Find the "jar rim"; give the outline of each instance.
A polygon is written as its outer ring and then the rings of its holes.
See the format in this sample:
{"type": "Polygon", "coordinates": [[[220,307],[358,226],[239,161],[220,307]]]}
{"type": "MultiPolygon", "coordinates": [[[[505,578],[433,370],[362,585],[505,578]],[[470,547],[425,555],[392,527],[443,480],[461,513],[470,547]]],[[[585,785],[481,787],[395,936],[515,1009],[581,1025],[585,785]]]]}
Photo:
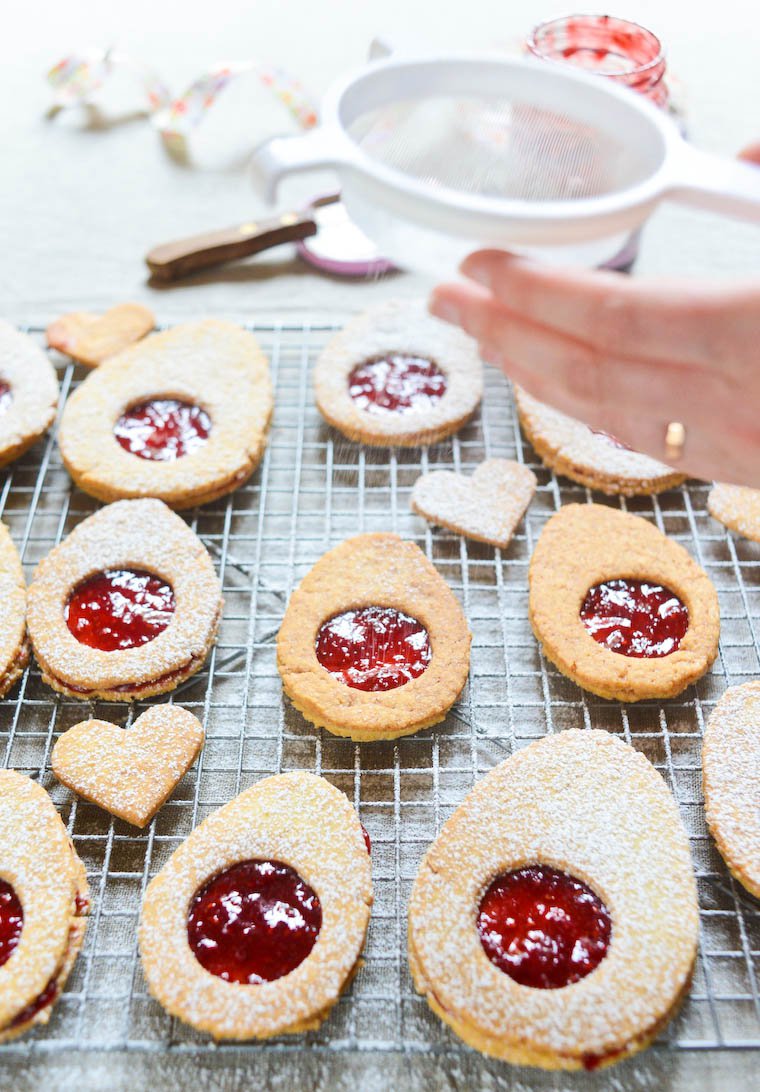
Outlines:
{"type": "Polygon", "coordinates": [[[652,46],[654,55],[651,59],[641,63],[632,62],[632,67],[622,72],[606,72],[598,69],[598,74],[612,79],[625,80],[635,77],[641,77],[660,67],[664,68],[666,58],[664,48],[660,38],[652,31],[635,21],[615,16],[587,12],[550,18],[542,21],[535,26],[526,39],[526,47],[534,56],[544,60],[555,60],[549,53],[541,48],[540,38],[548,32],[560,30],[570,23],[582,28],[584,21],[588,22],[588,29],[599,28],[603,21],[612,28],[616,27],[639,33],[642,39],[652,46]]]}

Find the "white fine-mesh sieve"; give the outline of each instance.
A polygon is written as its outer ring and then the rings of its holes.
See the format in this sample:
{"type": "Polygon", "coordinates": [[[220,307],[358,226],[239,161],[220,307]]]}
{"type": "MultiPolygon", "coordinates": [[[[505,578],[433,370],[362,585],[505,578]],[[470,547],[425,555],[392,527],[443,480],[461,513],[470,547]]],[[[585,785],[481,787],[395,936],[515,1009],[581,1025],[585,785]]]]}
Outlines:
{"type": "Polygon", "coordinates": [[[760,170],[700,152],[687,145],[671,120],[642,96],[583,71],[531,59],[480,54],[418,59],[393,57],[372,63],[335,86],[324,102],[320,127],[302,136],[270,140],[253,155],[256,181],[271,197],[281,177],[292,172],[333,166],[340,177],[344,203],[352,217],[383,252],[401,264],[440,274],[474,249],[484,246],[534,250],[576,260],[599,261],[605,249],[611,253],[624,235],[641,224],[663,197],[760,222],[760,170]]]}

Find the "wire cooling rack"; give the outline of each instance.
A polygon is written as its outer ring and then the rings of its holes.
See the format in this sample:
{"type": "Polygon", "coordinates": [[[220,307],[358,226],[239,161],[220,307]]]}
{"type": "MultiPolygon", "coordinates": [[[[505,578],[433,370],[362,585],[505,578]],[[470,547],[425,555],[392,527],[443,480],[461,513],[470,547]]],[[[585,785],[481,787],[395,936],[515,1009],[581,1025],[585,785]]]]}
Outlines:
{"type": "MultiPolygon", "coordinates": [[[[696,483],[657,497],[618,502],[684,544],[706,569],[718,589],[723,622],[720,654],[711,672],[677,700],[628,706],[604,701],[583,692],[541,658],[527,619],[527,563],[543,523],[563,503],[592,500],[591,493],[548,472],[521,437],[507,381],[488,368],[482,412],[449,443],[413,450],[368,449],[345,441],[323,423],[313,403],[309,368],[335,325],[272,324],[251,326],[269,353],[277,395],[271,436],[262,464],[250,482],[226,499],[185,514],[214,557],[224,587],[225,609],[218,642],[205,668],[171,695],[203,720],[208,739],[197,764],[143,833],[78,799],[56,782],[49,769],[50,752],[58,735],[89,715],[126,724],[146,706],[80,702],[52,693],[33,664],[0,707],[0,763],[39,778],[59,807],[80,857],[87,866],[93,909],[83,951],[47,1027],[0,1049],[0,1086],[20,1087],[23,1073],[44,1074],[56,1055],[113,1057],[125,1052],[131,1060],[125,1074],[145,1056],[205,1065],[210,1054],[222,1065],[226,1054],[244,1066],[268,1058],[286,1087],[331,1087],[296,1064],[308,1056],[311,1065],[327,1056],[352,1056],[362,1074],[379,1058],[378,1087],[390,1087],[390,1058],[401,1056],[401,1087],[413,1087],[418,1066],[438,1056],[440,1081],[418,1087],[444,1087],[444,1073],[468,1087],[488,1076],[491,1087],[560,1087],[536,1072],[488,1062],[464,1047],[415,994],[406,962],[406,903],[419,861],[440,826],[478,778],[531,739],[567,728],[585,726],[613,731],[646,755],[673,789],[691,840],[701,910],[701,942],[693,989],[661,1041],[636,1063],[635,1085],[666,1058],[673,1072],[687,1055],[712,1050],[742,1058],[747,1067],[736,1070],[737,1082],[760,1063],[760,906],[729,876],[704,825],[699,748],[705,719],[726,686],[760,677],[760,547],[729,534],[706,513],[707,487],[696,483]],[[191,830],[214,809],[265,775],[293,769],[309,769],[326,777],[353,800],[372,839],[373,890],[376,892],[364,963],[351,987],[319,1031],[256,1045],[216,1044],[172,1019],[147,994],[135,946],[141,899],[147,883],[191,830]],[[460,598],[474,635],[469,686],[442,725],[398,741],[358,745],[315,729],[284,701],[275,664],[275,636],[290,593],[311,566],[329,547],[360,531],[391,530],[418,543],[460,598]],[[421,471],[449,467],[468,473],[487,456],[515,457],[533,468],[540,488],[508,550],[500,551],[433,528],[409,511],[410,490],[421,471]],[[469,1075],[465,1084],[457,1067],[465,1059],[469,1075]]],[[[28,577],[39,560],[98,505],[73,487],[63,468],[53,434],[10,468],[0,488],[0,512],[19,547],[28,577]]],[[[82,376],[58,356],[62,401],[82,376]]],[[[579,1087],[596,1086],[597,1077],[580,1074],[579,1087]]]]}

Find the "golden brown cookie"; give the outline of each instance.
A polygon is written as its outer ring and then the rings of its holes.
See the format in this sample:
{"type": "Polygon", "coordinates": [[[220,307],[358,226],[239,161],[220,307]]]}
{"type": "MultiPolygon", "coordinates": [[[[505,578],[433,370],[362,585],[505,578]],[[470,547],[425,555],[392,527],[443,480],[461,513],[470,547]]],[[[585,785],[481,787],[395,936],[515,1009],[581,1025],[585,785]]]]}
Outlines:
{"type": "Polygon", "coordinates": [[[223,603],[218,580],[208,551],[184,521],[159,501],[149,499],[114,503],[87,518],[38,565],[28,592],[28,633],[45,682],[61,693],[86,700],[132,701],[172,690],[201,668],[215,640],[223,603]]]}
{"type": "Polygon", "coordinates": [[[753,541],[760,542],[760,490],[755,490],[745,487],[719,483],[714,485],[708,496],[707,507],[710,515],[728,528],[753,541]]]}
{"type": "Polygon", "coordinates": [[[648,1045],[669,1020],[688,988],[696,956],[699,918],[688,840],[675,803],[659,774],[642,755],[606,732],[571,730],[537,740],[498,766],[476,785],[445,825],[420,865],[409,906],[409,958],[415,985],[433,1009],[465,1042],[485,1053],[518,1064],[553,1069],[593,1069],[615,1063],[648,1045]]]}
{"type": "Polygon", "coordinates": [[[55,419],[59,392],[56,374],[46,355],[33,340],[5,321],[0,319],[0,468],[21,456],[45,433],[55,419]]]}
{"type": "Polygon", "coordinates": [[[359,741],[396,738],[430,726],[442,720],[463,689],[468,676],[471,635],[458,600],[418,547],[393,534],[373,533],[350,538],[323,556],[305,577],[290,599],[277,639],[277,662],[285,692],[298,710],[316,726],[359,741]]]}
{"type": "Polygon", "coordinates": [[[273,396],[268,363],[253,335],[233,324],[212,319],[178,326],[149,337],[105,362],[81,384],[66,403],[58,435],[62,458],[75,483],[86,492],[106,502],[124,498],[155,497],[178,509],[206,503],[231,492],[249,478],[263,455],[273,404],[273,396]]]}
{"type": "Polygon", "coordinates": [[[203,728],[195,716],[179,706],[166,704],[151,707],[137,718],[133,725],[125,730],[105,721],[87,720],[73,726],[58,739],[51,756],[52,769],[58,780],[78,794],[133,825],[144,828],[164,803],[195,760],[204,742],[203,728]]]}
{"type": "Polygon", "coordinates": [[[318,1028],[356,971],[369,922],[372,892],[370,863],[359,819],[346,796],[323,779],[308,773],[287,773],[260,781],[207,818],[174,853],[146,890],[138,940],[149,992],[174,1016],[218,1039],[252,1039],[318,1028]]]}
{"type": "Polygon", "coordinates": [[[83,941],[89,907],[89,894],[84,868],[48,795],[39,784],[12,770],[0,770],[0,1042],[7,1041],[48,1020],[54,1003],[61,992],[83,941]]]}
{"type": "Polygon", "coordinates": [[[702,752],[703,782],[706,821],[721,854],[732,875],[754,896],[760,898],[760,682],[751,682],[727,689],[716,706],[705,729],[702,752]]]}
{"type": "Polygon", "coordinates": [[[656,494],[679,485],[686,479],[685,475],[641,453],[632,450],[607,433],[593,430],[584,424],[536,400],[519,387],[515,387],[515,400],[521,425],[527,438],[546,466],[580,484],[607,494],[628,496],[656,494]]]}
{"type": "Polygon", "coordinates": [[[22,674],[28,662],[30,650],[26,632],[26,584],[19,556],[5,524],[0,523],[0,600],[2,607],[0,614],[0,698],[7,693],[22,674]]]}
{"type": "Polygon", "coordinates": [[[707,672],[717,655],[720,626],[717,592],[705,572],[684,549],[644,519],[601,505],[565,505],[546,523],[532,556],[529,571],[529,610],[532,627],[545,655],[561,672],[587,690],[602,697],[626,702],[675,696],[707,672]]]}
{"type": "Polygon", "coordinates": [[[393,300],[374,307],[355,318],[327,344],[317,361],[314,374],[316,404],[325,419],[351,440],[378,446],[414,446],[434,443],[460,430],[477,408],[482,397],[483,371],[475,342],[460,330],[429,315],[423,300],[393,300]]]}
{"type": "Polygon", "coordinates": [[[147,307],[137,303],[126,303],[114,306],[101,315],[88,312],[75,312],[64,315],[49,325],[46,332],[48,346],[69,356],[88,367],[96,367],[106,359],[146,336],[155,327],[155,317],[147,307]]]}
{"type": "Polygon", "coordinates": [[[503,548],[508,545],[535,492],[536,478],[532,471],[516,462],[504,459],[490,459],[479,465],[470,478],[450,471],[433,471],[421,476],[415,483],[411,498],[411,508],[430,522],[445,527],[469,538],[503,548]]]}

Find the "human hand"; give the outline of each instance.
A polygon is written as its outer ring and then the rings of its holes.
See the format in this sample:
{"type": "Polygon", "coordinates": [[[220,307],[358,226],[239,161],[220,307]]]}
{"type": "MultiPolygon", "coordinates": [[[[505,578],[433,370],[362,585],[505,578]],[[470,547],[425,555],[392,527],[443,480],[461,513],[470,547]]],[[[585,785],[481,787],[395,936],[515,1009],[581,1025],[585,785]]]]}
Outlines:
{"type": "MultiPolygon", "coordinates": [[[[483,358],[499,367],[534,396],[598,429],[606,430],[630,446],[698,477],[760,487],[760,282],[740,284],[630,277],[612,272],[567,270],[544,266],[497,251],[483,251],[466,258],[461,272],[475,284],[443,285],[434,291],[430,305],[431,313],[465,328],[479,342],[483,358]],[[665,432],[670,421],[682,422],[686,431],[682,453],[676,460],[666,451],[665,432]]],[[[746,152],[744,157],[760,163],[760,145],[746,152]]]]}

